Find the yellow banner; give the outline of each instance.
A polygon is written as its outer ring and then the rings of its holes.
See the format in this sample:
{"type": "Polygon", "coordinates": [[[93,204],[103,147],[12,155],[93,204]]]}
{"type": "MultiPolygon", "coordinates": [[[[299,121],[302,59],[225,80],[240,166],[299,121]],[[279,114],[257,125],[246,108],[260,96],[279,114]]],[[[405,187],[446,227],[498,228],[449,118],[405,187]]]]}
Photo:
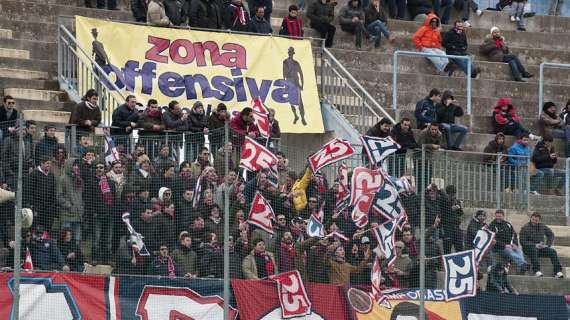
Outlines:
{"type": "MultiPolygon", "coordinates": [[[[184,107],[191,107],[195,101],[200,100],[206,105],[211,104],[213,109],[221,102],[225,103],[229,110],[239,110],[250,105],[253,98],[259,96],[267,106],[276,110],[276,117],[283,133],[323,133],[323,127],[314,68],[311,44],[309,40],[293,40],[276,37],[243,35],[141,26],[80,17],[76,17],[76,35],[80,46],[90,54],[109,76],[124,95],[133,94],[144,104],[153,97],[162,106],[175,99],[184,107]]],[[[88,89],[86,83],[79,83],[81,89],[88,89]]],[[[106,84],[107,88],[112,89],[110,84],[106,84]]]]}

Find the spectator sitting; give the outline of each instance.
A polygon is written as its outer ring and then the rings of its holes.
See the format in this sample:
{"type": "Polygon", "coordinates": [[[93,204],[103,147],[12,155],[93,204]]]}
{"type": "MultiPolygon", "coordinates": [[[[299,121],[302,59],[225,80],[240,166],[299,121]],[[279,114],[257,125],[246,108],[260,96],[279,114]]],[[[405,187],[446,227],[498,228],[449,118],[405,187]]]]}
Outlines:
{"type": "MultiPolygon", "coordinates": [[[[488,143],[483,152],[489,154],[508,154],[508,149],[505,143],[505,135],[501,132],[496,134],[494,139],[488,143]]],[[[486,155],[484,162],[491,163],[497,163],[497,156],[493,155],[486,155]]],[[[500,157],[500,163],[502,164],[507,161],[507,157],[500,157]]]]}
{"type": "Polygon", "coordinates": [[[221,8],[218,5],[218,1],[204,0],[194,0],[190,1],[189,18],[189,25],[194,28],[217,29],[223,29],[223,17],[221,8]]]}
{"type": "Polygon", "coordinates": [[[242,265],[243,274],[246,279],[262,279],[266,278],[271,275],[278,274],[278,269],[274,258],[273,253],[266,251],[264,241],[261,239],[257,239],[252,242],[253,249],[250,254],[246,256],[243,260],[242,265]]]}
{"type": "Polygon", "coordinates": [[[562,196],[560,189],[563,188],[564,179],[566,175],[565,170],[555,169],[554,166],[557,161],[557,155],[553,143],[553,137],[548,134],[543,136],[542,140],[537,143],[533,152],[532,159],[537,171],[543,172],[544,177],[548,179],[546,188],[549,189],[544,192],[544,194],[562,196]]]}
{"type": "Polygon", "coordinates": [[[127,95],[126,102],[113,111],[112,116],[112,126],[111,133],[119,135],[122,134],[130,134],[132,130],[138,127],[139,118],[139,114],[135,108],[137,103],[135,95],[127,95]]]}
{"type": "Polygon", "coordinates": [[[81,250],[75,239],[73,237],[73,233],[71,229],[65,228],[61,230],[58,246],[65,261],[65,265],[69,266],[69,270],[76,272],[83,272],[84,265],[84,261],[81,250]]]}
{"type": "Polygon", "coordinates": [[[410,275],[413,264],[411,259],[408,254],[403,253],[406,247],[404,243],[400,241],[396,241],[395,244],[396,259],[395,260],[392,271],[395,275],[398,281],[399,288],[410,288],[410,275]]]}
{"type": "MultiPolygon", "coordinates": [[[[508,155],[509,155],[508,159],[509,169],[511,170],[510,179],[510,188],[514,188],[516,185],[516,178],[524,180],[517,185],[521,188],[525,188],[526,184],[525,174],[525,170],[527,170],[529,158],[531,157],[531,149],[529,145],[529,136],[523,133],[519,138],[509,149],[508,155]]],[[[533,194],[538,195],[537,188],[540,181],[544,174],[541,170],[536,170],[536,172],[533,176],[530,171],[531,176],[530,179],[530,193],[533,194]]]]}
{"type": "Polygon", "coordinates": [[[188,131],[188,114],[183,112],[178,102],[176,101],[171,101],[168,105],[168,109],[163,115],[163,119],[166,130],[174,130],[179,132],[188,131]]]}
{"type": "Polygon", "coordinates": [[[321,38],[325,39],[325,47],[328,48],[332,47],[336,28],[332,23],[334,18],[334,8],[337,4],[336,0],[319,0],[313,2],[309,7],[306,14],[310,21],[310,26],[318,32],[319,32],[321,38]]]}
{"type": "Polygon", "coordinates": [[[365,22],[365,13],[360,0],[350,0],[341,10],[339,13],[339,23],[343,31],[353,34],[355,34],[355,45],[358,50],[360,50],[362,46],[362,39],[365,34],[368,38],[368,32],[364,24],[365,22]]]}
{"type": "Polygon", "coordinates": [[[231,0],[231,3],[227,5],[225,10],[224,21],[226,28],[227,28],[233,31],[248,31],[250,22],[250,16],[246,9],[243,5],[241,0],[231,0]]]}
{"type": "Polygon", "coordinates": [[[510,64],[511,71],[515,81],[524,82],[526,81],[522,78],[528,78],[533,77],[533,74],[527,72],[525,68],[520,61],[517,55],[510,53],[510,50],[506,43],[505,38],[500,35],[500,31],[498,27],[491,27],[491,33],[485,37],[483,42],[480,47],[480,53],[488,58],[491,62],[502,62],[510,64]]]}
{"type": "MultiPolygon", "coordinates": [[[[442,44],[440,20],[435,14],[429,14],[425,20],[424,25],[418,29],[418,31],[413,35],[412,40],[418,50],[418,51],[430,54],[434,54],[445,55],[445,52],[441,48],[442,44]]],[[[449,62],[448,58],[444,57],[427,57],[440,73],[443,72],[448,72],[449,62]]]]}
{"type": "Polygon", "coordinates": [[[433,10],[432,4],[430,0],[407,0],[408,11],[412,20],[422,23],[433,10]]]}
{"type": "Polygon", "coordinates": [[[152,275],[163,276],[167,276],[172,278],[178,276],[178,271],[175,263],[172,258],[169,254],[169,249],[165,244],[161,244],[159,248],[159,252],[152,263],[150,267],[149,274],[152,275]]]}
{"type": "Polygon", "coordinates": [[[542,128],[542,134],[548,133],[555,138],[560,138],[565,140],[565,157],[570,157],[570,128],[562,117],[557,116],[556,112],[557,110],[556,105],[552,102],[545,102],[542,108],[542,111],[539,122],[542,128]]]}
{"type": "Polygon", "coordinates": [[[441,100],[441,102],[436,105],[437,121],[446,132],[448,149],[461,151],[461,146],[468,131],[467,127],[463,125],[455,123],[455,117],[459,117],[463,116],[464,112],[462,108],[456,104],[456,100],[454,98],[451,91],[444,91],[441,100]],[[455,139],[454,138],[455,132],[457,135],[455,139]]]}
{"type": "Polygon", "coordinates": [[[270,22],[264,17],[265,13],[265,10],[263,6],[261,6],[256,8],[255,15],[253,16],[249,26],[250,30],[249,31],[253,33],[264,34],[271,34],[272,32],[272,28],[270,22]]]}
{"type": "MultiPolygon", "coordinates": [[[[467,36],[464,30],[464,26],[466,26],[466,23],[459,20],[454,23],[454,28],[444,33],[442,45],[446,50],[446,54],[451,55],[464,56],[468,56],[467,49],[468,47],[467,36]]],[[[448,68],[448,75],[451,76],[454,70],[454,65],[457,65],[466,75],[468,72],[468,61],[463,59],[451,58],[450,59],[453,64],[448,68]]],[[[471,77],[476,78],[480,71],[480,68],[474,66],[472,59],[471,70],[471,77]]]]}
{"type": "Polygon", "coordinates": [[[367,30],[372,36],[374,40],[374,48],[379,48],[381,43],[381,36],[383,35],[387,38],[390,43],[394,43],[395,38],[388,29],[388,23],[387,14],[384,9],[380,4],[380,0],[372,0],[365,12],[365,23],[367,30]]]}
{"type": "Polygon", "coordinates": [[[365,135],[368,136],[380,138],[385,138],[390,136],[390,132],[392,125],[393,125],[391,120],[387,118],[382,118],[382,119],[369,129],[367,130],[365,135]]]}
{"type": "Polygon", "coordinates": [[[70,267],[66,263],[65,258],[62,254],[55,241],[50,238],[48,232],[40,227],[34,231],[31,239],[24,239],[23,247],[29,247],[30,252],[33,263],[36,270],[55,271],[61,271],[70,272],[70,267]]]}
{"type": "Polygon", "coordinates": [[[83,101],[76,105],[73,110],[70,119],[70,124],[75,124],[79,130],[91,132],[95,130],[93,129],[98,126],[101,121],[101,111],[97,105],[98,97],[98,93],[93,89],[89,89],[86,93],[83,101]]]}
{"type": "Polygon", "coordinates": [[[281,35],[290,36],[288,37],[298,38],[303,37],[304,33],[301,19],[298,15],[298,7],[295,5],[290,5],[288,9],[288,16],[284,17],[279,33],[281,35]]]}
{"type": "Polygon", "coordinates": [[[549,227],[540,222],[541,218],[541,215],[537,213],[533,213],[530,218],[530,222],[526,224],[521,228],[520,235],[520,241],[523,248],[523,252],[529,257],[534,272],[537,277],[544,276],[540,270],[540,264],[539,257],[549,257],[554,268],[555,278],[563,278],[562,268],[560,264],[556,250],[552,248],[555,235],[549,227]]]}
{"type": "Polygon", "coordinates": [[[164,3],[165,0],[149,0],[148,7],[146,16],[146,20],[149,25],[165,27],[172,26],[171,22],[166,14],[164,3]]]}
{"type": "Polygon", "coordinates": [[[530,264],[526,263],[523,253],[520,247],[517,235],[512,224],[504,219],[505,214],[503,210],[497,209],[495,212],[495,219],[489,224],[489,230],[495,232],[495,243],[493,247],[493,251],[501,255],[516,266],[518,272],[522,274],[529,270],[530,264]]]}
{"type": "Polygon", "coordinates": [[[498,263],[493,266],[487,280],[486,292],[491,292],[513,294],[518,294],[517,290],[514,288],[508,278],[509,263],[506,267],[502,263],[498,263]]]}
{"type": "Polygon", "coordinates": [[[415,115],[418,129],[423,129],[431,123],[437,122],[437,117],[436,104],[441,101],[441,92],[437,89],[433,88],[429,93],[429,95],[416,103],[415,111],[415,115]]]}
{"type": "Polygon", "coordinates": [[[458,10],[462,10],[462,20],[466,28],[467,27],[471,27],[471,23],[469,22],[470,14],[470,10],[472,10],[478,16],[479,16],[483,15],[483,11],[480,10],[478,4],[473,0],[457,0],[454,4],[455,4],[455,6],[458,10]]]}
{"type": "Polygon", "coordinates": [[[154,99],[149,99],[146,109],[141,116],[141,120],[144,131],[140,131],[139,134],[140,135],[161,133],[164,129],[164,125],[162,119],[162,113],[158,105],[158,102],[154,99]]]}
{"type": "Polygon", "coordinates": [[[325,259],[325,266],[328,266],[329,270],[329,280],[331,284],[338,285],[348,285],[350,281],[350,275],[353,273],[357,273],[362,271],[366,267],[371,255],[371,250],[364,252],[364,258],[358,266],[354,266],[347,262],[346,260],[344,247],[339,243],[334,250],[334,253],[327,255],[325,259]]]}
{"type": "Polygon", "coordinates": [[[530,133],[529,130],[522,126],[520,117],[517,115],[516,108],[512,104],[511,99],[507,98],[500,98],[497,102],[493,110],[493,115],[494,133],[502,132],[506,135],[513,135],[518,137],[522,135],[527,135],[533,140],[539,140],[540,137],[530,133]]]}
{"type": "Polygon", "coordinates": [[[518,24],[518,28],[516,28],[520,31],[526,31],[526,27],[525,29],[526,24],[524,20],[524,11],[525,5],[527,1],[525,0],[514,0],[510,1],[510,12],[509,14],[511,23],[512,22],[517,22],[518,24]]]}
{"type": "Polygon", "coordinates": [[[475,238],[478,231],[483,228],[487,226],[486,222],[487,216],[486,212],[483,210],[477,210],[472,218],[469,223],[466,231],[465,240],[465,248],[468,250],[474,248],[473,242],[475,238]]]}
{"type": "Polygon", "coordinates": [[[421,131],[419,136],[418,143],[420,145],[426,145],[426,150],[431,151],[436,151],[441,148],[442,140],[442,134],[439,130],[439,124],[435,123],[430,123],[430,126],[421,131]]]}

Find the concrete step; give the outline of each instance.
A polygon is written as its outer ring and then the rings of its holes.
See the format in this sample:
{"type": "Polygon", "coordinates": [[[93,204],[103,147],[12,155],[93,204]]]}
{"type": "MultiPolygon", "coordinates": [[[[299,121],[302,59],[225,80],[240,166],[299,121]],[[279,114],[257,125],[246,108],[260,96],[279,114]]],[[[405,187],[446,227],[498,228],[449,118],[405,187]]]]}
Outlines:
{"type": "Polygon", "coordinates": [[[2,58],[0,61],[0,68],[5,69],[18,69],[32,71],[43,72],[47,73],[49,79],[57,79],[57,61],[50,61],[34,59],[20,58],[2,58]]]}
{"type": "Polygon", "coordinates": [[[54,5],[71,6],[75,6],[79,7],[80,6],[84,6],[84,1],[74,0],[28,0],[28,2],[34,2],[47,4],[54,5]]]}
{"type": "Polygon", "coordinates": [[[30,57],[30,52],[27,50],[12,49],[6,48],[1,48],[0,46],[0,58],[10,58],[29,59],[30,57]]]}
{"type": "Polygon", "coordinates": [[[35,21],[57,23],[57,17],[61,15],[71,16],[78,15],[88,17],[96,17],[111,20],[133,21],[131,12],[116,10],[116,11],[93,9],[69,6],[47,4],[35,2],[15,1],[9,1],[3,0],[0,4],[0,10],[4,18],[11,19],[21,19],[21,17],[25,17],[30,20],[35,21]]]}
{"type": "Polygon", "coordinates": [[[12,37],[12,30],[8,29],[0,29],[0,39],[11,39],[12,37]]]}
{"type": "Polygon", "coordinates": [[[40,101],[65,101],[67,95],[63,92],[59,91],[45,90],[32,89],[22,88],[4,88],[4,95],[10,95],[17,99],[26,99],[40,101]]]}
{"type": "Polygon", "coordinates": [[[54,42],[49,42],[33,40],[21,39],[0,39],[0,48],[15,49],[25,50],[29,52],[29,58],[32,59],[50,60],[57,61],[57,44],[54,42]]]}
{"type": "Polygon", "coordinates": [[[20,39],[34,40],[41,39],[47,42],[56,42],[58,33],[56,21],[49,22],[31,21],[23,20],[19,17],[9,19],[4,17],[0,17],[0,28],[10,30],[13,38],[20,39]]]}
{"type": "Polygon", "coordinates": [[[17,98],[17,106],[19,110],[39,110],[62,111],[67,111],[71,112],[76,103],[69,101],[41,101],[22,98],[17,98]]]}
{"type": "Polygon", "coordinates": [[[49,123],[58,124],[68,124],[72,112],[64,111],[42,110],[25,110],[23,112],[25,120],[33,120],[37,122],[49,123]]]}
{"type": "Polygon", "coordinates": [[[0,77],[9,77],[14,79],[37,80],[43,80],[48,78],[48,74],[47,72],[18,69],[0,68],[0,77]]]}
{"type": "Polygon", "coordinates": [[[0,88],[25,88],[29,89],[50,90],[59,90],[59,83],[54,80],[47,80],[27,79],[23,79],[11,77],[8,75],[2,75],[0,70],[0,88]]]}

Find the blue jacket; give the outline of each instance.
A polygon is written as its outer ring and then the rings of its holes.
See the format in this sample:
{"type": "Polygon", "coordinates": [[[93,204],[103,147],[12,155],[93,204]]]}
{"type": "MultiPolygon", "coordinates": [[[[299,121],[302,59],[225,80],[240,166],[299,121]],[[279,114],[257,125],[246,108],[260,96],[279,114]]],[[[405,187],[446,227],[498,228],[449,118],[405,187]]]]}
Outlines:
{"type": "Polygon", "coordinates": [[[508,162],[509,164],[517,166],[523,166],[528,164],[528,158],[529,158],[531,154],[531,150],[530,146],[526,146],[522,145],[519,141],[517,141],[509,148],[508,155],[509,155],[508,162]],[[514,156],[519,156],[517,157],[512,157],[514,156]],[[520,157],[523,156],[525,157],[520,157]]]}
{"type": "Polygon", "coordinates": [[[436,108],[432,100],[427,97],[417,102],[415,110],[415,115],[417,122],[417,129],[424,129],[427,123],[432,123],[436,122],[437,113],[436,108]]]}

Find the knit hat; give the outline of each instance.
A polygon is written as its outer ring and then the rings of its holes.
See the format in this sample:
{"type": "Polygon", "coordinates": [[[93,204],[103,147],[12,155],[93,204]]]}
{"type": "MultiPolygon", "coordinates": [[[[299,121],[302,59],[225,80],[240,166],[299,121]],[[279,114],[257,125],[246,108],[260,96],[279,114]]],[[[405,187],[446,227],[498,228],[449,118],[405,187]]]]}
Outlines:
{"type": "Polygon", "coordinates": [[[494,26],[490,29],[490,32],[491,34],[496,31],[500,31],[500,29],[498,27],[494,26]]]}

